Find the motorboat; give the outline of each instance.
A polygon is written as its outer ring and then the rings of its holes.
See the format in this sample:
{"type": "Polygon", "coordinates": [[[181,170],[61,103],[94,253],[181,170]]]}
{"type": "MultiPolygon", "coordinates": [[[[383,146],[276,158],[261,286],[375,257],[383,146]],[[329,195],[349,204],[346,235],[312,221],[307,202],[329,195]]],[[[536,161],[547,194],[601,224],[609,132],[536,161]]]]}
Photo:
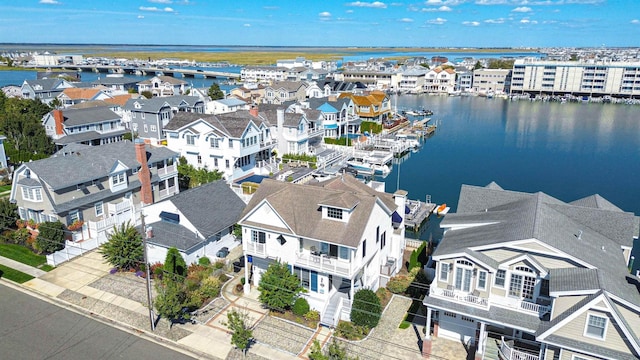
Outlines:
{"type": "Polygon", "coordinates": [[[439,215],[444,215],[448,213],[450,209],[451,208],[447,206],[446,203],[444,203],[434,209],[433,212],[434,214],[439,215]]]}

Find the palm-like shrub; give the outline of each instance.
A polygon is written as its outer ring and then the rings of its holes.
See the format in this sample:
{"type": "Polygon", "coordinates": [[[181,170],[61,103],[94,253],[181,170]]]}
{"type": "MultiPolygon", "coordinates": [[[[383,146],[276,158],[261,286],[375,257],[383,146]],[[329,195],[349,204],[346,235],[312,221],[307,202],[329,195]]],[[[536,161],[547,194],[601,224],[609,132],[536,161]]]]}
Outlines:
{"type": "Polygon", "coordinates": [[[137,230],[130,222],[121,224],[119,227],[114,227],[114,231],[108,237],[108,241],[101,246],[99,250],[105,260],[112,265],[117,268],[126,270],[138,268],[144,261],[144,248],[141,234],[137,230]]]}

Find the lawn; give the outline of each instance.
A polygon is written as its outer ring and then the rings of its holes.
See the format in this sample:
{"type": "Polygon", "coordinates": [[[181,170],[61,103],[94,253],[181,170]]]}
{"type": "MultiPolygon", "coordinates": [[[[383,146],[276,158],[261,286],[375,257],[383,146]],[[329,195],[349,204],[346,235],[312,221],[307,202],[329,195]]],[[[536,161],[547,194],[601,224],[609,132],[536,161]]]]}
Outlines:
{"type": "Polygon", "coordinates": [[[41,269],[45,271],[50,271],[52,267],[48,266],[42,266],[46,264],[46,257],[42,255],[35,254],[30,250],[22,246],[13,244],[0,244],[0,256],[6,257],[19,262],[38,268],[42,267],[41,269]]]}
{"type": "Polygon", "coordinates": [[[7,266],[0,265],[0,278],[4,278],[18,283],[23,283],[30,280],[34,278],[34,277],[25,273],[6,267],[7,266]]]}
{"type": "Polygon", "coordinates": [[[10,191],[11,189],[11,185],[3,185],[5,186],[0,186],[0,193],[10,191]]]}

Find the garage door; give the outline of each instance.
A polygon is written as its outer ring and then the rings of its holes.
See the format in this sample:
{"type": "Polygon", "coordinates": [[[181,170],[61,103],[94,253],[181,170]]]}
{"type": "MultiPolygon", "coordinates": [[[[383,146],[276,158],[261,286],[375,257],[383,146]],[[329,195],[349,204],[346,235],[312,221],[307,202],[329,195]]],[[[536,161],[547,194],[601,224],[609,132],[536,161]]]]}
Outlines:
{"type": "Polygon", "coordinates": [[[439,322],[438,337],[441,337],[457,341],[462,341],[465,343],[473,343],[475,339],[476,328],[477,324],[474,320],[461,315],[449,312],[440,311],[439,316],[439,322]]]}

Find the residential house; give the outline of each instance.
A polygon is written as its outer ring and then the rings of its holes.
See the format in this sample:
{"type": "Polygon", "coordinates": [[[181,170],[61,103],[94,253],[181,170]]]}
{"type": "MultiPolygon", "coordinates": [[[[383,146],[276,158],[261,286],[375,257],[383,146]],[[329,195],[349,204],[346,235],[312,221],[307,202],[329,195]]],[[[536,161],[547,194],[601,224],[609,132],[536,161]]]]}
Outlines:
{"type": "Polygon", "coordinates": [[[277,152],[281,156],[284,154],[309,154],[310,150],[309,145],[309,136],[310,126],[305,113],[301,111],[299,112],[287,111],[283,107],[267,110],[260,109],[260,114],[266,121],[272,125],[271,135],[275,139],[277,152]]]}
{"type": "Polygon", "coordinates": [[[367,121],[381,123],[391,117],[391,102],[388,95],[381,91],[373,91],[367,94],[359,95],[348,93],[342,93],[338,98],[348,98],[352,100],[354,104],[356,113],[362,121],[367,121]]]}
{"type": "Polygon", "coordinates": [[[207,109],[206,113],[211,114],[218,114],[235,112],[239,110],[249,110],[249,105],[245,101],[235,98],[230,98],[226,99],[222,99],[210,101],[207,105],[207,109]]]}
{"type": "Polygon", "coordinates": [[[21,87],[21,91],[23,99],[37,99],[46,104],[48,104],[59,96],[64,89],[74,87],[74,85],[63,79],[42,79],[40,80],[25,80],[21,87]]]}
{"type": "Polygon", "coordinates": [[[424,88],[425,92],[432,93],[452,93],[455,89],[455,70],[451,67],[443,67],[439,66],[432,69],[426,74],[424,88]]]}
{"type": "Polygon", "coordinates": [[[456,74],[457,74],[455,91],[466,92],[470,92],[473,87],[473,72],[464,70],[466,71],[457,71],[456,74]]]}
{"type": "Polygon", "coordinates": [[[500,94],[508,94],[510,90],[511,77],[512,69],[477,69],[473,71],[473,91],[480,94],[487,94],[491,93],[500,94]]]}
{"type": "Polygon", "coordinates": [[[423,302],[427,309],[428,338],[432,335],[463,341],[476,349],[476,357],[497,352],[504,360],[603,359],[637,359],[640,355],[640,279],[630,276],[628,266],[633,239],[638,237],[638,218],[632,213],[624,212],[601,196],[595,195],[567,203],[540,192],[534,194],[505,190],[494,183],[484,187],[462,185],[456,213],[447,214],[440,226],[446,229],[443,238],[432,255],[435,265],[435,278],[423,302]]]}
{"type": "Polygon", "coordinates": [[[425,83],[425,79],[428,69],[421,67],[415,67],[404,70],[400,73],[400,81],[397,89],[402,92],[413,93],[419,93],[423,92],[424,87],[425,83]]]}
{"type": "Polygon", "coordinates": [[[214,115],[210,114],[178,113],[164,128],[167,140],[167,146],[187,159],[188,163],[198,168],[206,168],[210,170],[217,170],[224,173],[224,177],[230,182],[259,172],[260,164],[271,161],[271,152],[276,145],[272,138],[270,125],[263,116],[259,115],[256,108],[249,111],[238,111],[234,113],[214,115]]]}
{"type": "Polygon", "coordinates": [[[161,76],[155,76],[150,79],[138,82],[138,93],[142,94],[143,92],[148,91],[152,93],[154,97],[163,97],[170,96],[185,95],[188,88],[188,83],[183,80],[177,79],[171,76],[159,75],[161,76]]]}
{"type": "Polygon", "coordinates": [[[320,111],[323,115],[322,124],[314,127],[324,129],[323,137],[338,138],[347,133],[358,133],[360,129],[360,125],[361,121],[356,113],[354,103],[352,99],[347,97],[340,98],[332,97],[326,97],[322,98],[311,98],[306,101],[309,108],[320,111]]]}
{"type": "Polygon", "coordinates": [[[178,154],[164,147],[152,147],[140,142],[121,141],[99,146],[91,146],[75,144],[68,145],[51,157],[22,164],[14,172],[10,201],[17,205],[20,218],[24,220],[32,220],[37,223],[49,221],[60,221],[68,226],[80,222],[83,228],[74,232],[74,239],[96,238],[106,240],[106,232],[114,226],[130,220],[135,224],[135,213],[140,207],[141,203],[150,204],[169,197],[179,192],[177,180],[177,164],[178,154]]]}
{"type": "Polygon", "coordinates": [[[364,288],[375,290],[385,285],[388,277],[397,274],[403,265],[402,256],[405,245],[403,220],[399,213],[404,214],[406,192],[398,191],[393,195],[378,191],[349,175],[344,175],[316,184],[297,184],[269,179],[264,179],[248,204],[238,223],[242,228],[242,239],[245,262],[245,292],[249,292],[249,285],[258,286],[262,275],[271,263],[278,261],[287,263],[292,272],[300,279],[301,286],[306,290],[299,295],[308,300],[310,306],[321,313],[321,323],[327,326],[335,326],[340,319],[348,320],[354,292],[364,288]]]}
{"type": "Polygon", "coordinates": [[[246,66],[241,69],[241,81],[249,83],[268,83],[272,81],[285,81],[287,78],[289,69],[285,67],[275,66],[246,66]]]}
{"type": "Polygon", "coordinates": [[[180,112],[184,112],[201,114],[204,113],[204,103],[198,97],[192,96],[168,96],[166,97],[156,97],[149,99],[145,99],[141,98],[128,100],[124,107],[125,113],[123,117],[123,122],[135,133],[141,138],[150,143],[155,144],[163,143],[165,140],[164,128],[174,115],[180,112]]]}
{"type": "Polygon", "coordinates": [[[124,94],[130,92],[128,91],[136,90],[138,81],[130,78],[124,77],[106,77],[95,80],[92,83],[93,86],[102,86],[106,88],[105,92],[112,96],[124,94]]]}
{"type": "Polygon", "coordinates": [[[342,81],[366,84],[367,89],[376,90],[396,89],[400,80],[400,74],[394,69],[376,70],[356,68],[350,68],[344,70],[342,73],[342,81]]]}
{"type": "Polygon", "coordinates": [[[2,91],[7,98],[22,98],[22,96],[21,87],[16,85],[6,85],[1,88],[2,91]]]}
{"type": "Polygon", "coordinates": [[[240,87],[235,88],[230,91],[230,97],[234,97],[240,100],[244,101],[248,104],[258,104],[262,103],[265,95],[265,86],[261,84],[255,84],[247,83],[240,87]]]}
{"type": "Polygon", "coordinates": [[[147,241],[147,255],[150,263],[165,262],[167,252],[169,248],[173,247],[177,248],[187,264],[197,263],[200,258],[207,257],[213,262],[221,259],[216,257],[217,252],[223,247],[230,249],[239,245],[233,234],[233,229],[246,205],[224,181],[214,181],[179,193],[165,200],[144,207],[147,241]]]}
{"type": "Polygon", "coordinates": [[[111,98],[111,97],[97,88],[77,88],[73,87],[64,89],[61,94],[57,96],[58,101],[59,100],[63,107],[67,108],[73,105],[79,104],[87,101],[104,100],[111,98]]]}
{"type": "Polygon", "coordinates": [[[265,92],[264,103],[269,104],[282,104],[289,101],[303,101],[306,97],[306,91],[307,84],[303,82],[279,81],[265,87],[265,92]]]}
{"type": "Polygon", "coordinates": [[[121,117],[106,106],[77,109],[67,109],[63,110],[57,109],[50,112],[43,117],[42,122],[47,135],[51,137],[55,145],[59,149],[68,144],[76,143],[95,146],[123,140],[123,135],[129,132],[122,123],[121,117]]]}

